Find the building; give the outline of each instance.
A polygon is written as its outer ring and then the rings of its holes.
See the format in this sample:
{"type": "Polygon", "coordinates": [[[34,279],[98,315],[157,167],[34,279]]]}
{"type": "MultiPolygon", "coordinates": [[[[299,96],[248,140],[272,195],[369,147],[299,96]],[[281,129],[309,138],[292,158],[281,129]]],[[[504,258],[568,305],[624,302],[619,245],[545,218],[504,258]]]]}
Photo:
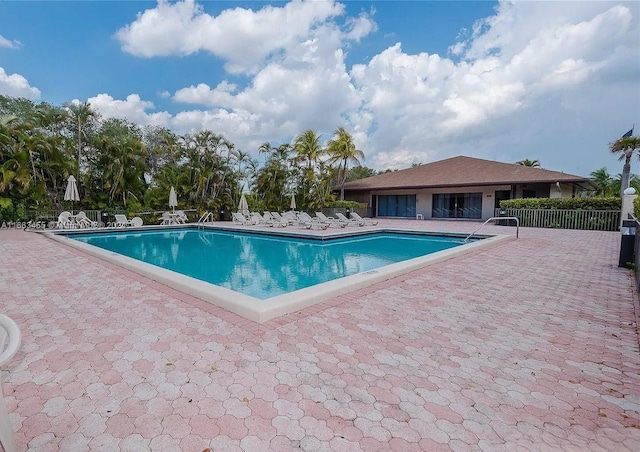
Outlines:
{"type": "Polygon", "coordinates": [[[563,198],[580,196],[584,191],[593,190],[597,187],[587,178],[561,172],[462,156],[452,158],[345,183],[345,199],[369,204],[371,216],[473,219],[486,219],[492,217],[501,200],[536,197],[563,198]]]}

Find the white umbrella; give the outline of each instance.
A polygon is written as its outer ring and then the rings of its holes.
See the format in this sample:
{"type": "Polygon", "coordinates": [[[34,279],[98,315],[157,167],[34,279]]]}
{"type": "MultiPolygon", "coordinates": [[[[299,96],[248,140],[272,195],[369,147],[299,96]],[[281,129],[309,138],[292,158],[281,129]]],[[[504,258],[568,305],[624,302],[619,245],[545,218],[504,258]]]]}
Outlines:
{"type": "Polygon", "coordinates": [[[73,175],[69,175],[68,181],[64,197],[64,201],[72,201],[72,209],[73,207],[73,201],[80,201],[76,180],[73,175]]]}
{"type": "Polygon", "coordinates": [[[173,186],[171,186],[169,197],[169,207],[173,207],[172,208],[175,212],[175,208],[178,204],[177,200],[177,196],[175,190],[173,186]]]}
{"type": "Polygon", "coordinates": [[[240,200],[238,207],[238,211],[242,213],[248,213],[249,211],[248,203],[246,199],[245,194],[243,193],[240,200]]]}
{"type": "Polygon", "coordinates": [[[290,206],[291,210],[295,211],[296,210],[296,206],[295,195],[293,194],[292,193],[290,206]]]}

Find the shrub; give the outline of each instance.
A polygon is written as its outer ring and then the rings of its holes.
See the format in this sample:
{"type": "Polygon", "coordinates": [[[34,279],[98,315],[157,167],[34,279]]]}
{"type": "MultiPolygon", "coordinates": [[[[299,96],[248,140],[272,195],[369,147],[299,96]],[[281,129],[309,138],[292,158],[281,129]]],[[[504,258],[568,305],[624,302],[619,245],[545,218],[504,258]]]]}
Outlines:
{"type": "Polygon", "coordinates": [[[501,209],[553,209],[576,210],[613,210],[611,211],[621,210],[621,198],[525,198],[519,199],[504,200],[500,202],[501,209]]]}
{"type": "Polygon", "coordinates": [[[15,201],[7,200],[0,204],[0,224],[4,222],[12,222],[24,220],[26,212],[25,207],[23,203],[16,203],[15,201]]]}
{"type": "Polygon", "coordinates": [[[633,202],[633,204],[634,210],[633,208],[635,218],[638,219],[640,218],[640,196],[636,198],[635,198],[633,202]]]}
{"type": "Polygon", "coordinates": [[[341,200],[337,200],[332,202],[328,203],[327,207],[330,208],[346,208],[355,209],[362,208],[362,207],[366,208],[366,203],[361,203],[354,201],[341,200]]]}

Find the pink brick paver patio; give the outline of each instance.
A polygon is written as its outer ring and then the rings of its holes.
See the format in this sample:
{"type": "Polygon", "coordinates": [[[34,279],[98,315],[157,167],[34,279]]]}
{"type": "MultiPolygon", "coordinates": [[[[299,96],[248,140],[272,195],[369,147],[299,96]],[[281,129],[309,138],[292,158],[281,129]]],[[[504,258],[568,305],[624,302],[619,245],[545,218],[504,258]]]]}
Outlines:
{"type": "MultiPolygon", "coordinates": [[[[501,242],[260,325],[34,233],[0,229],[0,310],[18,322],[24,336],[20,351],[1,371],[4,395],[19,451],[205,451],[250,451],[573,450],[640,451],[640,354],[637,325],[638,303],[630,270],[618,268],[619,233],[522,228],[519,239],[501,242]]],[[[470,233],[479,223],[402,220],[383,220],[380,225],[470,233]]],[[[487,225],[481,232],[514,235],[514,228],[487,225]]]]}

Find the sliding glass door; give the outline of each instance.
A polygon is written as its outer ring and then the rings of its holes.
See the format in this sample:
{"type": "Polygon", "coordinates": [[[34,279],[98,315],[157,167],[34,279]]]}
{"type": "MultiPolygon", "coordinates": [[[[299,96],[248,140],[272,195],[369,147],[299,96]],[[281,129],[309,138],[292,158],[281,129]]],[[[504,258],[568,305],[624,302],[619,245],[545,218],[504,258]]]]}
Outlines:
{"type": "Polygon", "coordinates": [[[378,216],[401,217],[411,217],[415,218],[416,212],[416,195],[379,195],[377,200],[378,212],[378,216]]]}
{"type": "Polygon", "coordinates": [[[432,200],[432,218],[457,218],[482,219],[482,193],[454,193],[452,194],[434,194],[432,200]]]}

